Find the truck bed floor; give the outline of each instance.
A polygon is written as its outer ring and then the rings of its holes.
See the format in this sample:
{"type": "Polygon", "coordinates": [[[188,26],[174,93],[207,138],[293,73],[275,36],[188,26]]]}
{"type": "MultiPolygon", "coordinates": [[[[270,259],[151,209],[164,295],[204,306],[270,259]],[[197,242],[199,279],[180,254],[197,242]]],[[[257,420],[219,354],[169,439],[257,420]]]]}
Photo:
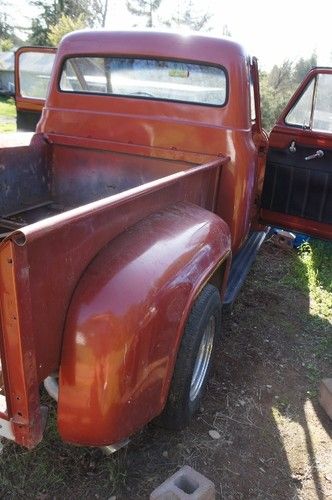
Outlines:
{"type": "Polygon", "coordinates": [[[64,207],[57,204],[50,200],[31,207],[27,207],[26,209],[0,217],[0,239],[4,238],[13,231],[25,226],[39,221],[70,209],[71,207],[64,207]]]}

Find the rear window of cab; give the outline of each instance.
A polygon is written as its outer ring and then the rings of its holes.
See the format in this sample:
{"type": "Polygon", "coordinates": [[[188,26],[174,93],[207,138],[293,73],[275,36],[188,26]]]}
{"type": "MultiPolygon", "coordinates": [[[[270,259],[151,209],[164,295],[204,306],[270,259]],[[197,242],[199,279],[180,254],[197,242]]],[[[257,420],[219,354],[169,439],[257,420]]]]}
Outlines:
{"type": "Polygon", "coordinates": [[[196,63],[159,59],[130,58],[112,57],[80,57],[67,58],[62,69],[60,80],[60,90],[64,92],[95,94],[176,101],[214,106],[224,106],[227,100],[228,88],[227,74],[224,67],[196,63]]]}

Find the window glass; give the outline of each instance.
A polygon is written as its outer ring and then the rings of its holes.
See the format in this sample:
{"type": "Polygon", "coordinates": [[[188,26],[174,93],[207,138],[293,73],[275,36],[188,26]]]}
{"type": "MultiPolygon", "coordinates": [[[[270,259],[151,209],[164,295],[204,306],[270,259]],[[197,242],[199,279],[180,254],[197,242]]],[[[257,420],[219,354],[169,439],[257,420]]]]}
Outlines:
{"type": "Polygon", "coordinates": [[[90,93],[162,99],[221,106],[225,104],[227,95],[227,81],[225,71],[219,67],[178,61],[135,58],[95,57],[77,57],[75,58],[67,59],[64,65],[60,81],[60,87],[61,91],[90,93]]]}
{"type": "Polygon", "coordinates": [[[300,98],[294,106],[290,111],[286,117],[286,123],[290,125],[295,125],[300,126],[305,128],[309,128],[310,126],[312,107],[312,103],[314,87],[314,83],[315,79],[312,79],[309,85],[304,92],[300,98]]]}
{"type": "Polygon", "coordinates": [[[250,105],[251,121],[253,124],[256,120],[256,116],[255,101],[255,96],[253,80],[252,74],[250,72],[250,105]]]}
{"type": "Polygon", "coordinates": [[[318,78],[317,88],[316,93],[316,97],[313,117],[312,130],[332,132],[332,74],[320,74],[318,78]]]}
{"type": "Polygon", "coordinates": [[[24,52],[20,55],[19,62],[20,92],[22,97],[45,99],[47,94],[51,73],[55,56],[55,53],[37,52],[24,52]]]}

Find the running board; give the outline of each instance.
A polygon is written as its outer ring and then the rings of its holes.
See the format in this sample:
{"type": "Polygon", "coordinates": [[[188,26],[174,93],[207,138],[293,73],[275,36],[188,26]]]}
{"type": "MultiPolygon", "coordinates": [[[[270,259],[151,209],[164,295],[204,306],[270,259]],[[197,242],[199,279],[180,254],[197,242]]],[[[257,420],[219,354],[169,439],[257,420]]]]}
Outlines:
{"type": "Polygon", "coordinates": [[[223,304],[227,307],[231,307],[239,292],[250,269],[256,257],[258,251],[265,239],[270,229],[269,227],[264,231],[258,231],[251,233],[243,247],[240,250],[233,259],[230,271],[227,288],[223,304]]]}

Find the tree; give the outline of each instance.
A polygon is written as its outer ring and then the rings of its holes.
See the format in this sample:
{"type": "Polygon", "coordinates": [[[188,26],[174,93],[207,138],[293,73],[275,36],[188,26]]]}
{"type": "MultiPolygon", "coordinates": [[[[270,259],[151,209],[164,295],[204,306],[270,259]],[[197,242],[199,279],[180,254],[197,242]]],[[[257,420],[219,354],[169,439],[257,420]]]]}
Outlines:
{"type": "Polygon", "coordinates": [[[64,36],[69,33],[76,30],[82,29],[86,27],[86,22],[83,14],[80,14],[76,20],[75,20],[64,14],[62,14],[57,24],[51,27],[48,36],[48,40],[49,44],[53,46],[57,46],[63,37],[64,36]]]}
{"type": "Polygon", "coordinates": [[[273,88],[275,92],[286,92],[292,85],[292,79],[293,63],[289,60],[285,60],[280,66],[274,65],[269,75],[268,80],[269,85],[273,88]]]}
{"type": "Polygon", "coordinates": [[[264,128],[270,132],[278,117],[284,108],[297,87],[307,73],[312,67],[317,65],[317,58],[315,53],[307,59],[301,58],[295,63],[289,60],[284,61],[280,65],[274,65],[272,69],[269,73],[264,72],[260,72],[260,81],[262,108],[262,119],[264,128]]]}
{"type": "Polygon", "coordinates": [[[274,65],[272,69],[269,73],[264,72],[260,72],[260,83],[262,112],[262,120],[264,128],[269,132],[271,131],[278,117],[286,105],[295,89],[294,90],[293,75],[293,63],[288,60],[284,60],[280,66],[274,65]]]}
{"type": "Polygon", "coordinates": [[[154,14],[158,9],[160,5],[162,0],[126,0],[126,5],[129,12],[137,16],[142,16],[146,17],[146,27],[154,27],[154,14]]]}
{"type": "Polygon", "coordinates": [[[0,38],[0,51],[4,51],[4,52],[13,50],[14,44],[12,40],[8,38],[0,38]]]}
{"type": "Polygon", "coordinates": [[[80,18],[81,22],[84,18],[85,25],[91,27],[96,27],[105,26],[106,17],[108,5],[108,0],[30,0],[31,5],[35,6],[40,10],[40,14],[36,19],[32,20],[31,29],[31,34],[29,40],[30,43],[38,45],[46,45],[48,42],[48,38],[51,28],[57,25],[63,15],[76,22],[80,18]]]}
{"type": "MultiPolygon", "coordinates": [[[[281,112],[282,104],[276,99],[278,95],[270,84],[269,81],[269,73],[264,72],[260,71],[259,79],[260,79],[261,108],[262,116],[262,120],[263,126],[267,132],[270,132],[276,120],[280,110],[281,112]]],[[[279,96],[283,95],[280,92],[279,96]]]]}
{"type": "MultiPolygon", "coordinates": [[[[10,51],[13,47],[14,29],[9,21],[7,13],[3,10],[0,14],[0,50],[5,51],[10,51]]],[[[2,3],[2,9],[6,9],[7,5],[6,3],[2,3]]]]}
{"type": "Polygon", "coordinates": [[[229,29],[227,24],[224,24],[223,26],[222,35],[225,36],[231,37],[232,35],[230,30],[229,29]]]}
{"type": "Polygon", "coordinates": [[[15,31],[15,27],[12,19],[9,13],[13,11],[12,5],[10,2],[0,1],[1,6],[0,19],[0,50],[4,51],[8,51],[12,50],[14,46],[22,45],[22,40],[16,36],[15,31]]]}
{"type": "Polygon", "coordinates": [[[299,85],[302,81],[310,69],[317,66],[317,57],[316,53],[313,53],[310,58],[306,59],[302,58],[301,57],[294,67],[293,80],[296,85],[299,85]]]}
{"type": "Polygon", "coordinates": [[[13,36],[14,32],[14,29],[8,21],[8,16],[5,12],[1,12],[0,15],[0,38],[3,39],[9,39],[13,36]]]}
{"type": "Polygon", "coordinates": [[[171,17],[170,19],[165,21],[165,23],[168,27],[177,28],[177,29],[187,27],[193,31],[209,31],[208,23],[211,18],[211,14],[205,11],[206,12],[197,11],[194,4],[193,0],[187,0],[182,2],[178,1],[176,14],[171,17]]]}
{"type": "Polygon", "coordinates": [[[47,45],[48,33],[51,27],[57,23],[59,17],[57,14],[57,7],[56,2],[50,3],[39,1],[33,1],[31,4],[41,9],[41,11],[39,16],[32,20],[31,27],[31,33],[29,37],[29,42],[34,45],[47,45]]]}
{"type": "Polygon", "coordinates": [[[102,27],[105,27],[106,21],[106,16],[107,16],[109,0],[91,0],[91,11],[94,12],[95,17],[95,21],[94,25],[102,27]]]}

